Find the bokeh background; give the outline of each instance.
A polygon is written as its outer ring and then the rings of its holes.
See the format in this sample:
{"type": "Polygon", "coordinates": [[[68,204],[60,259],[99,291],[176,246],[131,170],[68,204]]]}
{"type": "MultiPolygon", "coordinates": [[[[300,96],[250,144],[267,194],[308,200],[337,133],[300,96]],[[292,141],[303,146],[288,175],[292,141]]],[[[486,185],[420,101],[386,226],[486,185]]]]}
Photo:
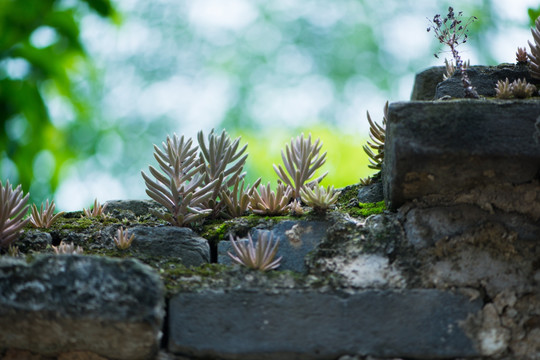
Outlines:
{"type": "Polygon", "coordinates": [[[412,0],[70,0],[1,0],[0,5],[0,180],[22,185],[36,203],[53,198],[61,210],[76,210],[90,205],[95,197],[102,202],[111,199],[145,199],[144,183],[139,173],[153,163],[153,144],[160,144],[171,133],[194,138],[198,130],[225,129],[234,137],[241,136],[250,153],[246,169],[249,181],[261,176],[264,182],[277,180],[271,165],[280,162],[280,151],[289,140],[303,132],[323,141],[329,159],[324,167],[330,173],[323,183],[343,187],[373,173],[362,150],[368,135],[367,111],[380,122],[384,103],[409,100],[415,74],[431,66],[442,65],[444,57],[451,58],[426,29],[429,21],[437,12],[445,16],[450,5],[465,15],[479,17],[470,27],[470,40],[461,47],[461,56],[475,64],[493,65],[503,62],[515,62],[516,46],[525,47],[531,37],[529,29],[540,8],[536,0],[460,0],[452,1],[412,0]],[[432,54],[443,51],[437,60],[432,54]]]}

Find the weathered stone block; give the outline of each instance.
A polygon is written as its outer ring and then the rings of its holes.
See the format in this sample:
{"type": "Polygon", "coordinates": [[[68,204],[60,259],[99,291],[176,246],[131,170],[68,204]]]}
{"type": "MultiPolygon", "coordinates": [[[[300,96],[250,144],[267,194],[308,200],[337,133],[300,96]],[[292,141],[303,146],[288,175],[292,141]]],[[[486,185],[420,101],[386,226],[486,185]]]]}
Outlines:
{"type": "Polygon", "coordinates": [[[406,202],[418,198],[430,196],[440,196],[449,198],[470,193],[469,203],[475,203],[476,198],[488,203],[490,198],[497,202],[497,186],[512,186],[512,191],[505,190],[508,198],[504,202],[513,204],[513,211],[521,212],[535,218],[540,217],[540,206],[536,205],[530,208],[531,204],[539,204],[540,192],[538,177],[540,166],[540,146],[537,141],[535,123],[540,113],[540,102],[535,100],[506,101],[492,100],[454,100],[456,101],[394,103],[390,105],[386,133],[383,185],[387,205],[394,209],[406,202]],[[481,199],[485,186],[492,193],[485,199],[481,199]],[[520,209],[521,204],[529,204],[527,208],[520,209]]]}
{"type": "Polygon", "coordinates": [[[315,291],[291,291],[267,293],[248,291],[207,291],[200,293],[180,293],[171,299],[169,307],[169,350],[176,353],[199,357],[216,357],[224,359],[332,359],[344,354],[369,354],[375,356],[438,359],[479,355],[472,342],[460,327],[460,322],[480,310],[482,305],[479,299],[472,301],[464,295],[436,290],[364,291],[349,293],[323,293],[315,291]]]}
{"type": "MultiPolygon", "coordinates": [[[[254,242],[258,241],[258,238],[261,231],[271,231],[273,234],[273,240],[279,242],[276,257],[282,257],[280,264],[279,270],[291,270],[299,272],[306,272],[304,261],[305,257],[326,235],[326,231],[330,223],[323,221],[282,221],[269,230],[252,229],[251,235],[254,242]]],[[[235,253],[229,241],[221,241],[218,245],[218,262],[224,264],[231,264],[232,260],[227,254],[227,252],[235,253]]],[[[248,240],[240,240],[246,242],[248,240]]]]}
{"type": "Polygon", "coordinates": [[[158,351],[164,313],[163,286],[157,274],[150,268],[135,260],[119,260],[100,257],[69,255],[41,255],[29,265],[24,261],[6,257],[0,258],[0,330],[0,349],[13,348],[31,351],[35,353],[52,356],[71,351],[88,351],[111,359],[152,359],[158,351]]]}
{"type": "Polygon", "coordinates": [[[443,81],[443,75],[446,71],[444,66],[438,66],[429,68],[421,72],[416,74],[415,80],[411,97],[411,101],[420,100],[433,100],[435,95],[436,89],[438,84],[443,81]]]}

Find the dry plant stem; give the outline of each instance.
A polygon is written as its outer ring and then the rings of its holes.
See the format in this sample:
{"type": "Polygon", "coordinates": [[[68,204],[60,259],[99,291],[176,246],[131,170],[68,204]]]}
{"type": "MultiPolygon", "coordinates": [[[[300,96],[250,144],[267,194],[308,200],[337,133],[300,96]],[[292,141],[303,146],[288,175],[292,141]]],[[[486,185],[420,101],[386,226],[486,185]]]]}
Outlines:
{"type": "Polygon", "coordinates": [[[529,63],[529,70],[532,77],[536,79],[540,79],[540,17],[535,20],[535,28],[531,28],[531,32],[534,40],[534,45],[529,40],[528,43],[531,51],[529,55],[530,62],[529,63]]]}
{"type": "MultiPolygon", "coordinates": [[[[285,153],[281,151],[282,158],[286,171],[280,166],[272,165],[275,171],[280,179],[293,190],[292,196],[296,198],[300,197],[300,190],[305,184],[309,180],[314,176],[315,171],[325,163],[326,157],[326,152],[321,155],[319,153],[322,146],[319,137],[312,145],[311,134],[306,140],[303,133],[295,139],[291,139],[290,146],[286,145],[285,153]]],[[[329,173],[325,172],[323,175],[305,185],[310,186],[317,184],[329,173]]]]}
{"type": "Polygon", "coordinates": [[[227,253],[235,263],[245,266],[249,268],[264,271],[275,269],[280,265],[281,257],[274,259],[277,252],[278,241],[273,242],[273,236],[271,232],[260,233],[256,246],[253,243],[252,237],[248,233],[248,243],[246,244],[233,239],[232,235],[230,235],[230,241],[236,254],[234,255],[229,252],[227,253]]]}
{"type": "Polygon", "coordinates": [[[28,208],[27,203],[29,194],[23,197],[23,192],[20,184],[14,191],[8,179],[4,187],[0,180],[0,247],[7,247],[18,238],[23,228],[29,221],[29,219],[23,219],[27,212],[28,208]]]}
{"type": "Polygon", "coordinates": [[[49,204],[48,198],[46,201],[45,208],[43,202],[41,205],[39,211],[34,203],[32,206],[31,211],[30,223],[36,228],[49,228],[60,216],[64,214],[64,212],[60,212],[54,215],[55,205],[54,200],[49,204]]]}

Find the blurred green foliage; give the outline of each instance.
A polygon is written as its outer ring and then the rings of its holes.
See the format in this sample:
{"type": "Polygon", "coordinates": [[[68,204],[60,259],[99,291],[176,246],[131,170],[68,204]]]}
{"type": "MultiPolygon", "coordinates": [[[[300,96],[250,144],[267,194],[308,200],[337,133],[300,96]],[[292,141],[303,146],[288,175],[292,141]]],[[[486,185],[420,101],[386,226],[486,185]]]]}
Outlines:
{"type": "Polygon", "coordinates": [[[529,18],[530,20],[529,25],[533,28],[535,24],[535,20],[540,16],[540,6],[537,8],[529,8],[528,11],[529,18]]]}
{"type": "Polygon", "coordinates": [[[79,24],[84,13],[92,11],[104,17],[115,18],[115,12],[109,0],[81,0],[70,6],[64,6],[61,0],[2,0],[0,6],[0,176],[9,177],[12,182],[22,184],[24,190],[28,192],[32,184],[33,198],[50,196],[58,184],[61,166],[70,159],[94,153],[80,148],[80,143],[85,134],[76,135],[77,131],[88,128],[90,133],[96,133],[91,122],[91,105],[81,89],[81,85],[74,74],[90,66],[84,47],[79,38],[79,24]],[[51,118],[47,102],[47,97],[61,97],[71,108],[75,116],[74,122],[60,126],[51,118]]]}

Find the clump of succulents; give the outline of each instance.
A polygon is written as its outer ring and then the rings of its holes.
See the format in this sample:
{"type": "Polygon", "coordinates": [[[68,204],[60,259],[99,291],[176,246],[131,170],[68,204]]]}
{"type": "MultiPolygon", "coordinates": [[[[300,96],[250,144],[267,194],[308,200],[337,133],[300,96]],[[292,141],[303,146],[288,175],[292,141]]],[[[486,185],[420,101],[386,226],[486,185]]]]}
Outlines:
{"type": "Polygon", "coordinates": [[[224,205],[224,209],[222,215],[227,218],[239,217],[245,214],[248,209],[250,198],[253,194],[253,193],[259,185],[261,180],[260,178],[252,185],[247,185],[244,189],[244,179],[237,177],[232,189],[227,189],[221,190],[220,198],[224,205]]]}
{"type": "Polygon", "coordinates": [[[371,142],[368,141],[363,147],[364,152],[368,155],[370,164],[368,166],[369,168],[377,170],[381,170],[384,157],[384,152],[385,136],[386,126],[388,115],[388,101],[387,101],[384,108],[382,126],[372,120],[370,116],[369,112],[367,112],[367,118],[370,125],[370,136],[371,142]]]}
{"type": "Polygon", "coordinates": [[[89,218],[93,217],[96,218],[107,218],[108,216],[105,212],[106,206],[99,203],[96,198],[93,205],[92,209],[89,209],[83,208],[84,217],[85,216],[89,218]]]}
{"type": "Polygon", "coordinates": [[[49,228],[58,218],[64,214],[64,212],[60,212],[55,215],[54,213],[55,207],[54,199],[50,204],[47,198],[45,208],[43,203],[42,203],[39,210],[35,204],[33,204],[31,210],[30,223],[36,228],[49,228]]]}
{"type": "Polygon", "coordinates": [[[275,259],[278,248],[278,241],[273,241],[273,234],[270,232],[261,232],[255,246],[252,237],[248,233],[248,239],[247,243],[236,240],[236,242],[230,234],[230,241],[235,253],[235,254],[228,252],[228,254],[235,263],[257,270],[264,271],[275,269],[280,266],[281,257],[275,259]]]}
{"type": "Polygon", "coordinates": [[[311,138],[311,133],[306,139],[302,134],[295,139],[291,139],[290,146],[286,144],[285,152],[281,151],[282,158],[285,169],[280,165],[272,165],[275,171],[282,182],[292,189],[292,197],[299,198],[300,194],[300,189],[304,186],[313,186],[319,183],[327,174],[327,172],[306,184],[314,175],[315,171],[325,163],[326,159],[326,151],[321,155],[319,154],[322,146],[319,137],[313,144],[311,138]]]}
{"type": "Polygon", "coordinates": [[[528,42],[530,49],[530,54],[528,54],[530,60],[529,65],[529,70],[532,77],[536,79],[540,79],[540,16],[535,21],[535,27],[530,29],[534,40],[534,44],[529,41],[528,42]]]}
{"type": "Polygon", "coordinates": [[[134,234],[129,235],[127,230],[122,227],[120,227],[117,231],[117,236],[113,239],[118,249],[123,250],[124,250],[128,249],[131,245],[134,239],[134,234]]]}
{"type": "Polygon", "coordinates": [[[199,132],[197,137],[200,150],[199,157],[200,164],[204,164],[202,171],[203,180],[202,187],[213,182],[217,182],[211,195],[206,204],[207,208],[212,209],[214,217],[221,213],[225,205],[222,200],[224,199],[223,195],[227,194],[230,187],[234,186],[236,182],[244,177],[246,173],[242,173],[248,154],[244,154],[247,148],[247,144],[239,149],[240,136],[233,141],[224,129],[219,136],[212,130],[206,139],[202,131],[199,132]]]}
{"type": "Polygon", "coordinates": [[[147,188],[146,193],[154,200],[168,209],[166,213],[156,212],[155,215],[175,226],[181,226],[201,219],[213,212],[207,206],[209,200],[215,192],[219,191],[223,178],[215,179],[204,184],[206,178],[203,173],[205,164],[200,162],[197,153],[198,148],[192,146],[192,139],[185,141],[183,135],[180,139],[175,133],[172,138],[168,136],[166,142],[162,143],[162,149],[154,145],[154,156],[159,165],[161,172],[152,166],[148,166],[150,173],[155,179],[150,178],[145,172],[141,172],[147,188]]]}
{"type": "Polygon", "coordinates": [[[528,55],[525,48],[518,47],[516,53],[516,61],[518,65],[524,65],[528,64],[528,55]]]}
{"type": "Polygon", "coordinates": [[[300,216],[304,214],[304,210],[301,203],[302,202],[297,199],[294,199],[288,206],[290,214],[294,216],[300,216]]]}
{"type": "Polygon", "coordinates": [[[340,193],[339,191],[335,191],[333,186],[329,186],[329,187],[325,189],[324,186],[320,186],[313,189],[307,188],[303,188],[300,192],[302,201],[309,206],[311,206],[315,212],[322,213],[326,212],[331,206],[337,202],[340,193]]]}
{"type": "Polygon", "coordinates": [[[28,209],[27,203],[29,195],[23,196],[23,192],[20,185],[15,188],[15,191],[7,179],[5,187],[0,180],[0,247],[7,248],[18,238],[23,228],[30,220],[28,219],[24,219],[28,209]]]}
{"type": "Polygon", "coordinates": [[[54,250],[55,254],[59,255],[66,254],[83,254],[84,251],[83,251],[82,247],[78,246],[75,246],[73,242],[69,243],[71,244],[64,243],[62,240],[58,246],[52,246],[53,250],[54,250]]]}
{"type": "Polygon", "coordinates": [[[511,85],[512,94],[517,98],[523,99],[526,98],[530,97],[534,94],[536,90],[535,86],[527,82],[526,79],[519,79],[514,81],[513,81],[511,85]]]}
{"type": "Polygon", "coordinates": [[[511,83],[510,83],[508,78],[506,78],[505,81],[499,80],[497,83],[496,88],[495,86],[496,97],[502,99],[508,99],[512,97],[513,96],[511,83]]]}
{"type": "Polygon", "coordinates": [[[261,215],[279,215],[287,213],[289,201],[292,196],[292,189],[279,182],[275,192],[271,188],[270,182],[265,186],[260,184],[259,188],[254,191],[250,198],[249,208],[253,213],[261,215]]]}
{"type": "MultiPolygon", "coordinates": [[[[473,87],[467,72],[466,67],[457,49],[458,45],[466,42],[468,38],[468,26],[478,18],[474,17],[470,17],[464,24],[462,19],[463,13],[460,12],[456,15],[453,8],[449,6],[448,13],[444,18],[440,14],[436,14],[427,29],[428,32],[433,30],[435,36],[441,44],[445,44],[449,47],[455,62],[455,68],[460,71],[466,98],[480,98],[475,88],[473,87]]],[[[433,55],[438,58],[437,54],[433,55]]]]}

